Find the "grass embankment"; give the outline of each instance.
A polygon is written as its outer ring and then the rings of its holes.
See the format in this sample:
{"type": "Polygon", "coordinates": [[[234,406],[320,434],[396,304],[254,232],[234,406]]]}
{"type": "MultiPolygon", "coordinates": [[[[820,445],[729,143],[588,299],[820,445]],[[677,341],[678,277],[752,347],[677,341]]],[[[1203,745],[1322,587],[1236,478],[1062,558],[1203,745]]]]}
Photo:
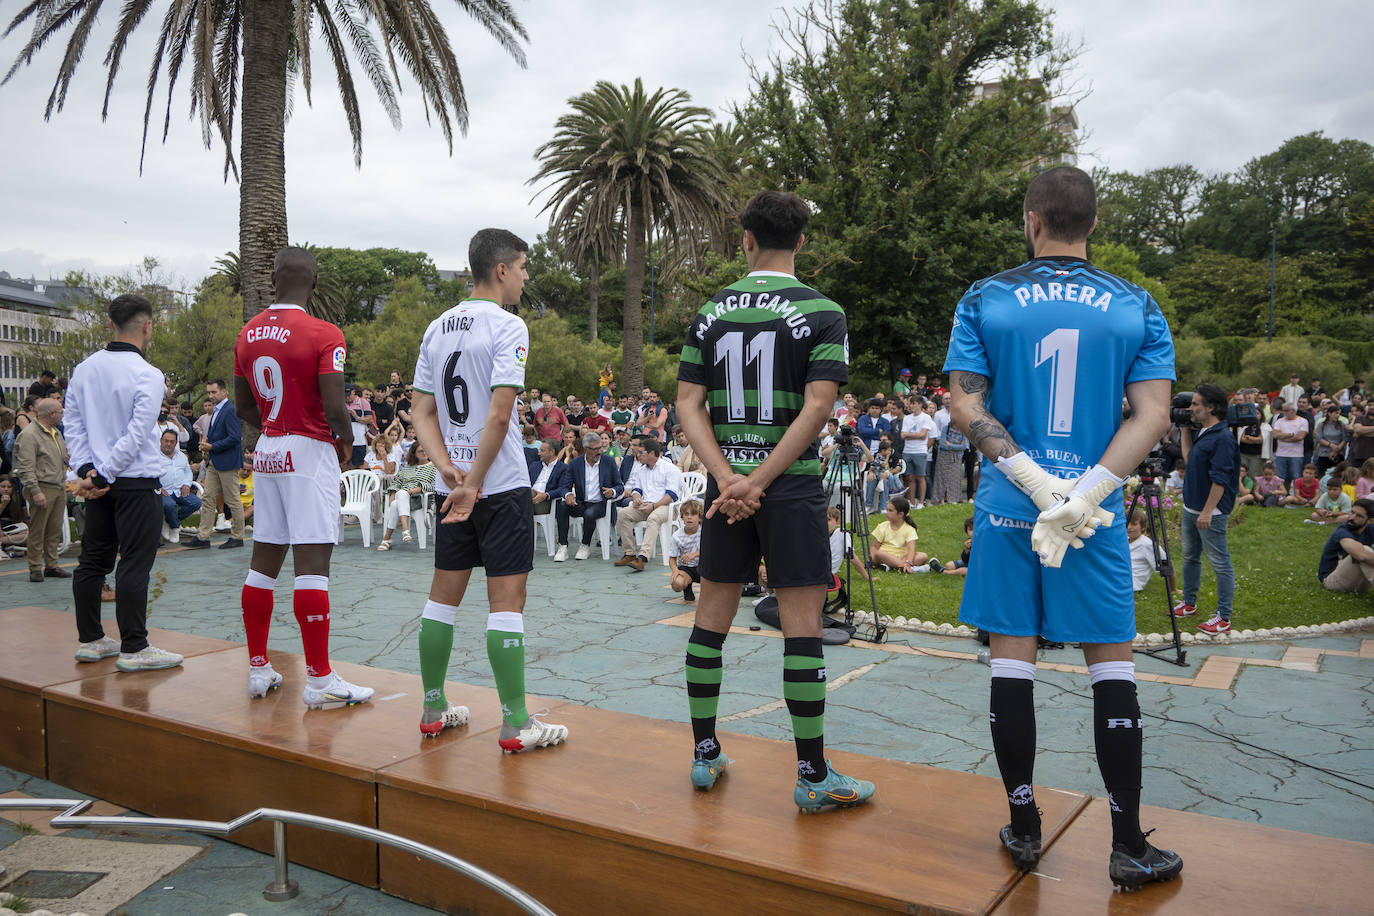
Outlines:
{"type": "MultiPolygon", "coordinates": [[[[1228,541],[1236,578],[1233,624],[1236,630],[1287,627],[1337,622],[1370,614],[1374,604],[1373,595],[1337,594],[1324,589],[1316,577],[1316,567],[1331,528],[1302,524],[1311,510],[1243,507],[1232,513],[1228,541]]],[[[964,581],[961,577],[935,574],[910,575],[876,572],[875,589],[881,614],[957,625],[964,581]]],[[[959,558],[964,543],[963,520],[972,514],[972,504],[929,507],[912,515],[919,532],[918,549],[947,561],[959,558]]],[[[1157,576],[1135,597],[1138,633],[1166,633],[1170,630],[1163,580],[1157,576]]],[[[1181,628],[1191,632],[1211,615],[1216,603],[1215,578],[1204,558],[1197,615],[1180,621],[1181,628]]],[[[1181,512],[1177,507],[1165,510],[1169,546],[1176,566],[1176,583],[1182,587],[1181,512]]],[[[856,610],[871,610],[867,588],[855,575],[853,603],[856,610]]],[[[1009,589],[1005,599],[1014,602],[1024,599],[1009,589]]],[[[881,514],[870,517],[870,529],[884,520],[881,514]]]]}

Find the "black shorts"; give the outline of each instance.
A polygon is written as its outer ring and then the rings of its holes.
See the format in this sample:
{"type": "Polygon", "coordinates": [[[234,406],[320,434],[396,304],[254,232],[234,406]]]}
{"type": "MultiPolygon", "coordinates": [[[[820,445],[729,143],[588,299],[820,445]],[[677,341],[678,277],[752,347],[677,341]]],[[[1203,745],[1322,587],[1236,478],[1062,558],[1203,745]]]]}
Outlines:
{"type": "Polygon", "coordinates": [[[479,499],[471,516],[466,521],[451,523],[438,522],[435,543],[435,569],[447,571],[460,571],[482,566],[489,577],[525,574],[533,568],[534,536],[531,491],[527,486],[479,499]]]}
{"type": "Polygon", "coordinates": [[[678,571],[687,574],[693,583],[700,583],[701,577],[698,566],[677,566],[678,571]]]}
{"type": "MultiPolygon", "coordinates": [[[[799,587],[831,583],[827,505],[820,478],[816,477],[806,486],[788,486],[786,496],[765,495],[757,514],[730,525],[723,512],[703,521],[699,570],[702,578],[714,582],[742,584],[756,580],[760,558],[767,564],[769,586],[776,588],[799,587]]],[[[703,504],[708,507],[720,494],[714,478],[709,478],[703,504]]]]}

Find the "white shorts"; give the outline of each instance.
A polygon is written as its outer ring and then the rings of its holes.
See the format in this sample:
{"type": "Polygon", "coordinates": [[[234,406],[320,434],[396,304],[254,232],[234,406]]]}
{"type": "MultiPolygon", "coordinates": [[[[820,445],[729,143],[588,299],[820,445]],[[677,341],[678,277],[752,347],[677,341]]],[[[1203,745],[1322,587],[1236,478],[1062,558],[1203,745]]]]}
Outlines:
{"type": "Polygon", "coordinates": [[[263,436],[258,440],[254,457],[254,540],[270,544],[334,544],[338,537],[340,518],[340,475],[338,457],[333,444],[300,435],[263,436]]]}

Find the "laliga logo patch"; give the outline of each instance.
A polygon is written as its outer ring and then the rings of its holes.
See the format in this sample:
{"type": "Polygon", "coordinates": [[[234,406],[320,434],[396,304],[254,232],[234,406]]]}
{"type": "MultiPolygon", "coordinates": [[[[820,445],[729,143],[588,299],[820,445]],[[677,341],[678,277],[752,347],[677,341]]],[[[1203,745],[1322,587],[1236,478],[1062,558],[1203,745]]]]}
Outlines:
{"type": "Polygon", "coordinates": [[[515,350],[515,360],[518,365],[523,366],[526,364],[527,356],[528,352],[526,346],[517,346],[515,350]]]}
{"type": "Polygon", "coordinates": [[[760,278],[755,280],[756,285],[766,285],[768,281],[765,279],[760,278]]]}
{"type": "Polygon", "coordinates": [[[333,365],[335,371],[342,372],[344,368],[346,357],[346,351],[343,345],[335,348],[333,355],[333,365]]]}

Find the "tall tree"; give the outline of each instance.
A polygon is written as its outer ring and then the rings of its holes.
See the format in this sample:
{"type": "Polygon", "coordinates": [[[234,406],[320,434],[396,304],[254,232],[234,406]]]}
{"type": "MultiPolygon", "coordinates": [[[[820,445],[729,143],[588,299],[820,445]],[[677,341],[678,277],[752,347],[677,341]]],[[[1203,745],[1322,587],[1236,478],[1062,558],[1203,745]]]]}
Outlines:
{"type": "Polygon", "coordinates": [[[559,235],[576,221],[588,226],[623,226],[624,248],[614,253],[626,265],[622,344],[624,361],[622,390],[635,390],[643,384],[643,291],[647,249],[651,233],[673,251],[698,246],[717,220],[716,211],[726,203],[722,170],[711,149],[705,132],[710,123],[708,110],[692,105],[686,91],[661,88],[649,95],[639,78],[632,87],[601,81],[591,90],[568,100],[572,111],[557,119],[554,137],[535,152],[541,167],[531,182],[546,182],[552,193],[544,211],[552,211],[552,230],[559,235]]]}
{"type": "Polygon", "coordinates": [[[765,181],[797,192],[812,204],[813,215],[799,268],[846,308],[863,374],[886,375],[900,365],[937,366],[944,356],[955,304],[971,282],[1022,257],[1021,202],[1029,175],[1071,149],[1073,141],[1050,121],[1053,85],[1071,53],[1056,48],[1048,12],[1026,0],[814,0],[789,17],[778,28],[783,50],[754,68],[751,96],[736,114],[765,181]]]}
{"type": "MultiPolygon", "coordinates": [[[[316,24],[335,71],[341,100],[352,138],[355,164],[361,166],[362,123],[349,53],[357,59],[394,126],[400,127],[398,59],[416,81],[429,117],[437,120],[452,152],[453,128],[466,133],[469,113],[456,55],[428,0],[222,0],[167,0],[149,72],[144,120],[144,150],[159,79],[165,74],[169,89],[162,129],[164,140],[171,124],[172,90],[189,57],[190,113],[199,114],[202,136],[208,149],[217,134],[225,149],[225,174],[240,177],[239,250],[245,321],[271,303],[270,267],[276,251],[287,244],[284,138],[288,88],[299,77],[309,103],[312,85],[311,34],[316,24]],[[241,119],[239,159],[233,156],[233,130],[236,111],[241,119]]],[[[31,19],[33,31],[3,80],[7,82],[44,45],[69,26],[73,28],[43,115],[48,118],[63,107],[68,89],[104,0],[28,0],[4,31],[7,36],[31,19]]],[[[455,0],[523,67],[526,59],[520,41],[529,38],[506,0],[455,0]]],[[[108,117],[111,91],[130,38],[154,6],[153,0],[125,0],[104,64],[108,75],[102,119],[108,117]]]]}

